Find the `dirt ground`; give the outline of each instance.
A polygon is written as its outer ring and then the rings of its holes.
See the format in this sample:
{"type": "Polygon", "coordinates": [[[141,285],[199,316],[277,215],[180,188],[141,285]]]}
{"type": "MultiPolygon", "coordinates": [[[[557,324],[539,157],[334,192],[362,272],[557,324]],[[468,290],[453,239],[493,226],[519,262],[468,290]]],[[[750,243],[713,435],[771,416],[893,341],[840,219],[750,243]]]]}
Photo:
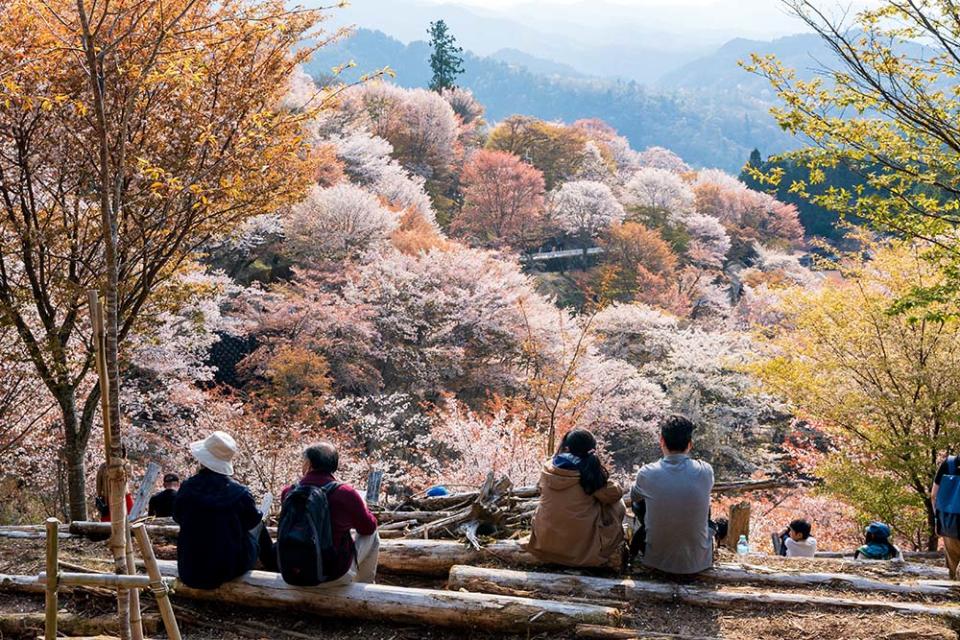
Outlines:
{"type": "MultiPolygon", "coordinates": [[[[653,603],[624,610],[623,625],[647,631],[679,634],[701,638],[720,638],[732,640],[793,640],[816,639],[858,640],[911,640],[958,639],[958,634],[945,621],[887,613],[833,610],[803,606],[789,607],[761,606],[749,609],[721,610],[703,607],[653,603]]],[[[180,621],[186,638],[201,640],[313,637],[329,640],[365,639],[374,640],[474,640],[504,638],[553,640],[573,637],[572,633],[528,635],[525,631],[510,635],[499,635],[467,630],[446,630],[406,625],[379,624],[341,619],[327,619],[297,612],[220,606],[192,601],[178,601],[174,602],[186,609],[180,621]],[[278,628],[293,634],[277,633],[278,628]]],[[[43,541],[0,538],[0,574],[35,574],[43,569],[43,541]]],[[[72,593],[61,596],[61,609],[86,616],[109,615],[115,606],[110,598],[82,593],[72,593]]],[[[78,539],[61,540],[61,559],[95,566],[96,559],[107,560],[107,550],[104,544],[78,539]]],[[[43,611],[43,595],[0,593],[0,613],[43,611]]],[[[809,568],[821,571],[848,571],[876,575],[883,569],[819,561],[809,568]]],[[[385,575],[380,578],[383,582],[413,586],[442,588],[442,581],[385,575]]],[[[799,592],[863,599],[864,594],[843,593],[833,589],[821,588],[799,592]]],[[[150,597],[144,599],[144,615],[157,615],[150,597]]],[[[158,546],[158,555],[171,557],[174,548],[158,546]]],[[[766,565],[775,565],[778,559],[763,559],[766,565]]]]}

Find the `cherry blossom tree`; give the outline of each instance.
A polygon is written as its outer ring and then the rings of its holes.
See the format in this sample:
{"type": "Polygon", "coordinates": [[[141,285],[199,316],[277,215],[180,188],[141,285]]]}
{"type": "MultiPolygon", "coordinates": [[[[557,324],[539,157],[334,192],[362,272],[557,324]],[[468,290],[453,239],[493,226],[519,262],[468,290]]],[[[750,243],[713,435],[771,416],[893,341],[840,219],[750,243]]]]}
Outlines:
{"type": "Polygon", "coordinates": [[[608,186],[602,183],[589,181],[574,181],[565,183],[551,195],[550,204],[554,221],[561,229],[580,238],[584,259],[590,242],[613,224],[623,219],[624,215],[623,207],[617,200],[608,186]]]}
{"type": "Polygon", "coordinates": [[[645,376],[634,366],[622,360],[607,357],[591,348],[578,367],[572,395],[588,398],[572,416],[571,425],[594,429],[605,441],[604,447],[619,463],[628,468],[651,459],[657,448],[659,432],[657,428],[659,421],[668,413],[669,405],[666,394],[653,380],[645,376]]]}
{"type": "Polygon", "coordinates": [[[464,169],[461,179],[464,201],[463,209],[453,222],[451,230],[456,234],[468,237],[481,244],[499,245],[505,244],[523,251],[535,246],[544,233],[544,182],[542,173],[511,154],[499,151],[479,150],[473,154],[464,169]]]}
{"type": "Polygon", "coordinates": [[[384,207],[376,196],[353,184],[343,183],[326,189],[312,188],[305,200],[292,206],[284,221],[285,247],[296,257],[307,260],[334,260],[354,257],[386,241],[398,224],[398,215],[384,207]]]}
{"type": "Polygon", "coordinates": [[[364,395],[380,392],[383,382],[375,360],[376,330],[371,321],[372,310],[367,306],[347,303],[340,292],[350,277],[355,277],[355,267],[344,270],[334,263],[328,272],[296,269],[292,281],[274,284],[270,290],[247,289],[235,301],[235,315],[241,319],[243,332],[255,340],[259,346],[245,365],[245,373],[257,375],[259,369],[265,369],[279,350],[296,350],[305,355],[309,352],[321,358],[336,393],[364,395]]]}
{"type": "Polygon", "coordinates": [[[508,476],[515,485],[531,485],[537,482],[542,467],[543,457],[542,436],[528,424],[524,411],[500,403],[489,411],[477,412],[449,398],[442,405],[436,416],[430,435],[431,442],[444,448],[441,454],[442,469],[439,474],[442,481],[479,487],[491,471],[497,477],[508,476]]]}
{"type": "Polygon", "coordinates": [[[431,437],[435,424],[432,407],[425,407],[422,398],[400,392],[360,396],[349,396],[331,400],[326,408],[327,424],[349,442],[348,449],[355,461],[368,469],[376,468],[384,472],[384,482],[389,491],[393,488],[425,487],[441,471],[437,461],[439,450],[443,445],[431,437]]]}
{"type": "Polygon", "coordinates": [[[655,168],[670,171],[676,173],[686,173],[692,170],[678,155],[662,147],[656,146],[648,148],[639,154],[638,162],[641,167],[655,168]]]}
{"type": "Polygon", "coordinates": [[[688,184],[677,174],[664,169],[646,167],[637,171],[624,187],[624,202],[629,206],[658,210],[667,212],[669,221],[676,223],[693,210],[694,193],[688,184]]]}
{"type": "Polygon", "coordinates": [[[520,303],[539,309],[550,305],[538,296],[516,263],[499,260],[491,253],[465,248],[454,251],[432,250],[416,257],[388,251],[362,267],[344,288],[343,297],[347,304],[370,309],[375,336],[372,342],[376,365],[382,376],[385,392],[399,391],[434,400],[439,390],[448,390],[464,398],[479,398],[491,393],[509,394],[521,387],[515,367],[524,361],[525,326],[520,303]]]}
{"type": "Polygon", "coordinates": [[[441,96],[448,102],[456,115],[460,118],[462,124],[466,126],[473,126],[482,122],[482,118],[485,110],[484,106],[478,101],[470,90],[458,87],[445,89],[441,92],[441,96]]]}
{"type": "Polygon", "coordinates": [[[722,328],[710,331],[695,324],[686,325],[675,318],[640,304],[611,306],[595,318],[599,352],[607,357],[625,361],[637,368],[641,375],[664,389],[671,411],[683,413],[691,417],[700,427],[695,436],[697,453],[738,474],[749,474],[755,467],[745,455],[746,444],[762,425],[781,420],[786,414],[785,407],[773,397],[753,393],[759,382],[741,368],[756,358],[749,334],[722,328]]]}
{"type": "Polygon", "coordinates": [[[572,127],[584,133],[598,148],[605,157],[612,161],[615,169],[615,179],[620,185],[641,167],[639,154],[631,148],[629,141],[606,123],[598,119],[582,119],[573,123],[572,127]]]}
{"type": "Polygon", "coordinates": [[[388,141],[393,146],[393,155],[405,169],[425,178],[438,178],[448,173],[458,151],[459,121],[450,104],[435,92],[422,89],[404,89],[389,83],[378,81],[355,86],[346,91],[342,102],[345,109],[356,117],[372,134],[388,141]]]}
{"type": "Polygon", "coordinates": [[[695,265],[710,268],[717,268],[722,266],[731,247],[731,241],[723,224],[716,218],[696,212],[692,212],[683,217],[683,224],[690,238],[686,253],[688,260],[695,265]]]}
{"type": "Polygon", "coordinates": [[[332,135],[331,142],[336,150],[337,157],[344,163],[344,172],[356,185],[364,187],[382,198],[395,207],[413,210],[426,220],[433,223],[435,218],[430,200],[424,189],[424,180],[421,176],[412,175],[391,157],[393,149],[390,143],[363,130],[352,130],[347,133],[332,135]]]}
{"type": "Polygon", "coordinates": [[[579,180],[585,180],[605,183],[610,184],[615,182],[615,177],[611,166],[604,157],[601,149],[596,142],[592,140],[588,140],[584,147],[582,164],[578,169],[576,177],[579,180]]]}
{"type": "Polygon", "coordinates": [[[742,247],[749,247],[753,241],[787,247],[797,247],[802,243],[803,233],[796,207],[778,201],[768,194],[752,191],[737,179],[719,170],[706,170],[698,173],[693,187],[696,199],[696,210],[700,213],[715,217],[723,223],[733,238],[742,247]]]}

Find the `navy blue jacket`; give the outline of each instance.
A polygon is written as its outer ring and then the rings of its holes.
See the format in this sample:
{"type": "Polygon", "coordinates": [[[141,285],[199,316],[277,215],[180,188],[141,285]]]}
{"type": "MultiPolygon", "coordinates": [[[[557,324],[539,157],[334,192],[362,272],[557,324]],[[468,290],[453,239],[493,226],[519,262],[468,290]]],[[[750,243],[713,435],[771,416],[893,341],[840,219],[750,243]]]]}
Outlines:
{"type": "Polygon", "coordinates": [[[251,570],[255,564],[258,550],[250,530],[263,519],[248,489],[229,477],[206,469],[202,470],[183,483],[175,498],[173,518],[180,526],[177,548],[179,577],[187,586],[204,589],[212,589],[251,570]]]}

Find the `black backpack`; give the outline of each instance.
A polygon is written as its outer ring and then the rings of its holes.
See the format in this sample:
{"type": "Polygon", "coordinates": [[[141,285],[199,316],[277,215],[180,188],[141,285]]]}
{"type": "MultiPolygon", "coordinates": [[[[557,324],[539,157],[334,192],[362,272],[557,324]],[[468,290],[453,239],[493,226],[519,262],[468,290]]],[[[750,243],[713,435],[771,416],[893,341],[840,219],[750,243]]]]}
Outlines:
{"type": "Polygon", "coordinates": [[[333,548],[332,530],[328,494],[340,486],[338,482],[331,482],[321,487],[298,484],[289,492],[282,505],[276,546],[278,563],[283,580],[288,584],[300,586],[314,586],[327,580],[323,565],[323,554],[333,548]]]}

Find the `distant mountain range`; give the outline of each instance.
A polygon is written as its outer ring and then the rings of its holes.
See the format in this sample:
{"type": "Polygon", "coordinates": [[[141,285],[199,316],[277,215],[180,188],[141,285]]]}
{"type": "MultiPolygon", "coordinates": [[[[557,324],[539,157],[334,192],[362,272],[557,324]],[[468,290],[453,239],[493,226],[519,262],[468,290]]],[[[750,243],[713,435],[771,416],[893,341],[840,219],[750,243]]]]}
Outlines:
{"type": "Polygon", "coordinates": [[[766,41],[737,38],[726,43],[710,54],[696,59],[662,75],[656,85],[664,89],[679,89],[718,92],[734,90],[747,93],[758,98],[770,100],[774,97],[767,80],[746,71],[739,65],[739,61],[750,62],[752,54],[764,55],[773,54],[786,66],[795,69],[800,78],[809,80],[819,63],[831,60],[831,55],[817,34],[799,34],[766,41]]]}
{"type": "MultiPolygon", "coordinates": [[[[751,50],[776,53],[787,52],[786,61],[797,59],[793,52],[817,43],[814,36],[799,36],[767,43],[738,40],[723,46],[717,52],[681,67],[667,76],[659,89],[649,89],[639,83],[590,77],[562,64],[513,49],[498,50],[491,56],[479,56],[467,51],[460,84],[472,90],[487,109],[487,121],[495,122],[518,112],[550,120],[572,121],[583,118],[601,118],[627,137],[636,149],[657,145],[670,148],[694,166],[719,168],[738,173],[753,148],[759,148],[765,155],[791,149],[797,141],[780,130],[768,112],[774,98],[764,82],[736,66],[736,56],[746,57],[751,50]]],[[[331,68],[352,60],[358,64],[341,75],[344,81],[355,81],[361,75],[386,66],[396,71],[395,83],[405,87],[426,87],[430,81],[429,48],[422,40],[407,45],[378,31],[360,29],[351,37],[322,48],[306,68],[315,78],[329,75],[331,68]]]]}
{"type": "MultiPolygon", "coordinates": [[[[329,11],[329,26],[353,25],[384,32],[407,44],[425,38],[429,21],[443,19],[463,47],[481,56],[493,56],[502,49],[516,49],[540,59],[556,61],[588,76],[653,84],[666,74],[700,57],[708,55],[733,37],[771,38],[795,32],[802,26],[777,0],[737,0],[737,11],[730,11],[730,1],[674,0],[628,4],[619,0],[511,0],[510,4],[464,0],[352,0],[348,7],[329,11]]],[[[320,0],[303,0],[314,6],[337,4],[320,0]]]]}

